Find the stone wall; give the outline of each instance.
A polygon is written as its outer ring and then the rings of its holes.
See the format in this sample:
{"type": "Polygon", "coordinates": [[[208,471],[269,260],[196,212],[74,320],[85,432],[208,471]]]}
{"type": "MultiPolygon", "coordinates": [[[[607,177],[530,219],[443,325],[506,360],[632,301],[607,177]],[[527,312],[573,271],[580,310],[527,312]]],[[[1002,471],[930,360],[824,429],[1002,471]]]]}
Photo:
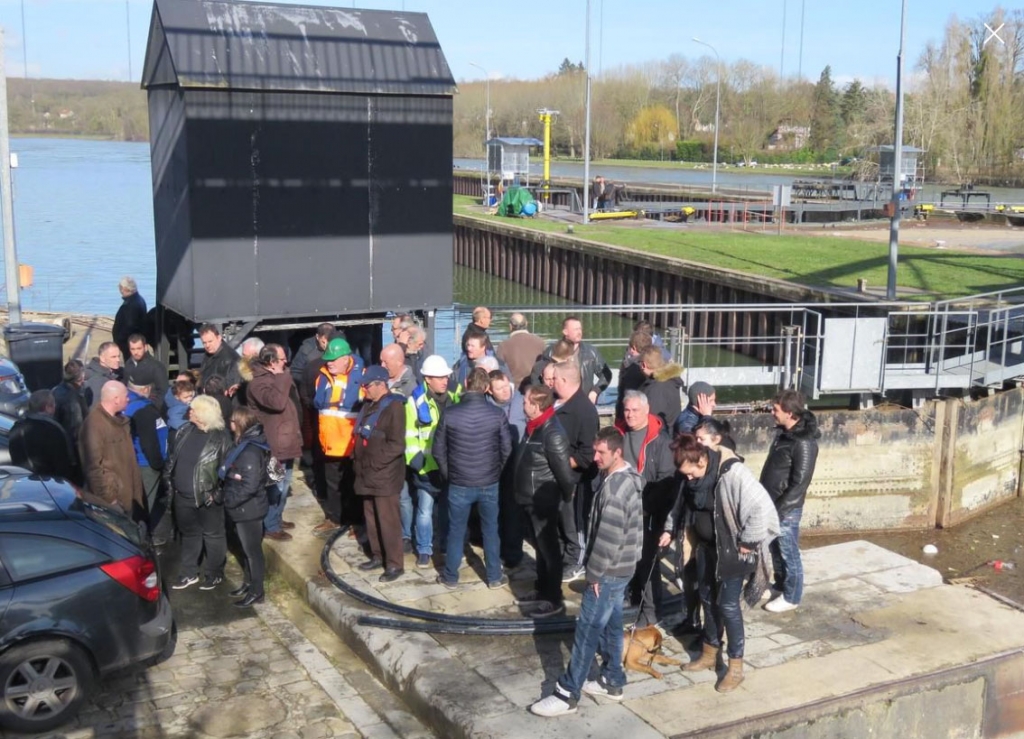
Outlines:
{"type": "MultiPolygon", "coordinates": [[[[884,406],[866,411],[817,411],[821,432],[817,467],[804,509],[803,528],[822,532],[948,526],[1018,495],[1024,428],[1024,391],[1016,389],[974,401],[956,399],[927,402],[920,410],[884,406]]],[[[729,417],[739,450],[755,474],[759,474],[774,434],[774,421],[768,413],[729,417]]]]}

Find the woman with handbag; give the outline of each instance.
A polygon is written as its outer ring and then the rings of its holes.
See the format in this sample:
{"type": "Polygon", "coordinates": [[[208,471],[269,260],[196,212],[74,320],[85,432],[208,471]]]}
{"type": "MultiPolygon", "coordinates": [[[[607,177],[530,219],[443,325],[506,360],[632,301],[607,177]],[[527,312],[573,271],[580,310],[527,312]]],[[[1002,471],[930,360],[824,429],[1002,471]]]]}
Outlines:
{"type": "Polygon", "coordinates": [[[225,429],[220,406],[214,398],[200,395],[191,401],[186,423],[178,430],[163,473],[167,489],[171,492],[175,521],[181,535],[181,559],[178,579],[172,584],[172,589],[181,590],[199,582],[199,563],[205,549],[201,590],[214,590],[223,580],[223,571],[226,555],[225,524],[221,485],[218,470],[231,444],[231,439],[225,429]]]}
{"type": "MultiPolygon", "coordinates": [[[[716,670],[718,656],[725,636],[729,661],[727,673],[715,684],[718,692],[732,692],[743,680],[743,662],[745,635],[740,601],[741,597],[750,605],[757,604],[771,577],[770,542],[779,535],[779,520],[770,497],[754,476],[731,450],[722,445],[716,452],[703,445],[691,434],[680,434],[673,445],[675,461],[681,474],[690,482],[686,504],[692,513],[688,518],[695,542],[700,596],[704,619],[702,655],[683,667],[683,671],[716,670]]],[[[658,543],[665,547],[670,541],[671,535],[666,532],[658,543]]]]}
{"type": "Polygon", "coordinates": [[[268,462],[271,455],[263,429],[254,412],[242,406],[232,411],[231,428],[236,444],[226,456],[218,474],[223,481],[224,505],[229,520],[233,523],[242,548],[244,577],[243,584],[228,595],[243,598],[233,604],[238,608],[248,608],[264,600],[264,582],[265,562],[262,547],[264,519],[269,507],[268,486],[273,485],[268,476],[268,462]]]}

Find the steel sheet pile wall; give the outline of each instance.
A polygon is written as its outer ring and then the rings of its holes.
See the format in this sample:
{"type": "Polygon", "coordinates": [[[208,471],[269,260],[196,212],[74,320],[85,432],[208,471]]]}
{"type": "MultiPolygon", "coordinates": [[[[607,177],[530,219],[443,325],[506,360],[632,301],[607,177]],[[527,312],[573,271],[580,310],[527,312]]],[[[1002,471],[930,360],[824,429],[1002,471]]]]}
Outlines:
{"type": "MultiPolygon", "coordinates": [[[[454,222],[454,262],[583,304],[600,305],[651,304],[749,304],[813,302],[826,304],[856,300],[858,296],[815,289],[791,283],[644,253],[561,234],[540,232],[523,228],[508,219],[497,221],[455,215],[454,222]]],[[[738,338],[737,342],[724,344],[725,348],[753,356],[763,361],[775,361],[769,346],[747,344],[742,339],[780,335],[787,320],[783,313],[761,313],[755,317],[749,312],[722,311],[704,312],[693,317],[683,314],[682,321],[689,336],[738,338]]],[[[654,315],[640,310],[625,316],[631,320],[654,319],[654,315]]],[[[674,317],[663,328],[675,328],[679,321],[674,317]]]]}

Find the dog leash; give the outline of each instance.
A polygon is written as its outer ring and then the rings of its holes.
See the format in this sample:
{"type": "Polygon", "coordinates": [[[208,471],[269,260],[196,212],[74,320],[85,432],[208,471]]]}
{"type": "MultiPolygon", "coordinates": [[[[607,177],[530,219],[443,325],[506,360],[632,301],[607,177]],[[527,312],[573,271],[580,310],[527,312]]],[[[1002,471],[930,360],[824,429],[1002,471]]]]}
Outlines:
{"type": "MultiPolygon", "coordinates": [[[[641,590],[641,600],[637,610],[638,616],[642,613],[646,595],[647,585],[651,579],[655,570],[659,563],[664,547],[659,546],[656,552],[648,575],[643,582],[643,586],[641,590]]],[[[634,621],[629,630],[629,640],[628,645],[632,644],[637,627],[637,621],[634,621]]]]}

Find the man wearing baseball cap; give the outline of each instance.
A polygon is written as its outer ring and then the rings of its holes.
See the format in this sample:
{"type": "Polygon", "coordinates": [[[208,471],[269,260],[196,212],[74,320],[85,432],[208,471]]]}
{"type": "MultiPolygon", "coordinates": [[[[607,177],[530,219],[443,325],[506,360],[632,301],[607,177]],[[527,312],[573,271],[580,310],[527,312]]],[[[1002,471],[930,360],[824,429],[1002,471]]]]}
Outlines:
{"type": "Polygon", "coordinates": [[[317,535],[328,536],[342,525],[358,525],[362,523],[361,507],[354,493],[354,476],[352,459],[357,412],[364,393],[356,380],[363,371],[361,358],[354,354],[345,338],[337,337],[330,340],[323,355],[324,365],[316,378],[314,398],[314,406],[318,411],[319,440],[325,459],[325,474],[327,486],[326,520],[313,529],[317,535]]]}
{"type": "Polygon", "coordinates": [[[421,371],[424,379],[413,391],[405,403],[405,460],[410,470],[411,490],[403,491],[401,498],[402,539],[413,539],[413,494],[416,500],[415,523],[415,550],[417,554],[416,567],[429,569],[433,552],[433,510],[435,499],[442,496],[443,484],[432,450],[434,435],[441,412],[456,401],[456,394],[447,390],[451,370],[442,356],[430,355],[422,362],[421,371]]]}
{"type": "Polygon", "coordinates": [[[354,447],[355,493],[363,499],[363,510],[371,553],[370,559],[358,567],[367,572],[386,567],[378,581],[387,583],[396,580],[404,574],[404,560],[399,499],[405,476],[405,421],[402,396],[391,392],[388,386],[388,372],[383,366],[375,365],[366,368],[356,382],[362,385],[366,398],[356,419],[354,447]]]}

